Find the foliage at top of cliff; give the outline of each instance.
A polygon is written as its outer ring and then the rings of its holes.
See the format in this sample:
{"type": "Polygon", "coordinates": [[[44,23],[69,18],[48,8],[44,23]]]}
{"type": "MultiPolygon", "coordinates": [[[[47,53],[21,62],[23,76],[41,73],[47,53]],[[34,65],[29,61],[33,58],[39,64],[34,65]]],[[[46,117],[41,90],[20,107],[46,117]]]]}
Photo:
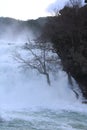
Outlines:
{"type": "MultiPolygon", "coordinates": [[[[76,48],[80,45],[84,46],[83,45],[83,43],[86,47],[87,45],[87,5],[84,5],[86,6],[80,8],[78,7],[79,8],[74,8],[65,6],[61,11],[60,9],[60,14],[58,16],[50,17],[48,18],[48,22],[46,23],[42,33],[41,38],[42,40],[46,39],[44,40],[50,41],[52,42],[54,47],[55,47],[55,49],[62,47],[65,48],[74,46],[72,47],[76,48]]],[[[65,50],[67,50],[66,48],[65,50]]]]}
{"type": "Polygon", "coordinates": [[[71,7],[66,6],[61,10],[60,11],[57,16],[51,17],[48,20],[48,21],[45,26],[43,30],[43,32],[41,36],[41,39],[46,42],[46,41],[50,41],[52,43],[53,47],[56,52],[60,57],[63,65],[64,70],[68,73],[72,75],[79,84],[85,87],[82,87],[83,94],[86,98],[87,96],[87,5],[86,5],[82,7],[77,6],[71,7]]]}

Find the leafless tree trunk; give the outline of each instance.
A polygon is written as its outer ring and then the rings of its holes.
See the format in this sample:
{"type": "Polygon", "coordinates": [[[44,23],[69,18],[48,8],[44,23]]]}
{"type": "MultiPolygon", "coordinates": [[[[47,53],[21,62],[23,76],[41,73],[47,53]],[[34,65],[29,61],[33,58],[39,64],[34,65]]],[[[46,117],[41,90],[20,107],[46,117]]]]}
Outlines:
{"type": "Polygon", "coordinates": [[[47,81],[47,82],[50,86],[51,84],[50,78],[48,73],[46,73],[47,81]]]}
{"type": "MultiPolygon", "coordinates": [[[[16,59],[18,60],[27,68],[35,69],[36,70],[41,74],[45,76],[47,81],[48,85],[51,85],[51,82],[49,74],[50,70],[51,72],[54,71],[52,67],[53,64],[56,69],[56,65],[57,67],[59,60],[58,62],[58,58],[57,54],[55,58],[54,59],[51,55],[50,57],[50,53],[49,55],[47,54],[51,51],[50,50],[46,45],[47,44],[42,43],[44,44],[38,44],[38,45],[34,43],[34,45],[28,38],[28,43],[25,44],[23,48],[28,52],[31,53],[31,54],[33,58],[31,59],[27,59],[22,57],[22,55],[18,53],[17,55],[16,53],[16,59]],[[41,54],[38,55],[36,52],[35,54],[35,50],[39,51],[37,52],[41,54]]],[[[57,69],[58,71],[58,68],[57,69]]]]}

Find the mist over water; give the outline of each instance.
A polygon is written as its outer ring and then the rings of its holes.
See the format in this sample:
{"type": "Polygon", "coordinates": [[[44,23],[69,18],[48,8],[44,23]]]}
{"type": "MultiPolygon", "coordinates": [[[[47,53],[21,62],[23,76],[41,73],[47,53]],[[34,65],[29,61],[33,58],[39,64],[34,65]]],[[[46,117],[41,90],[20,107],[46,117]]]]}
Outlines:
{"type": "Polygon", "coordinates": [[[52,85],[50,86],[49,87],[44,76],[40,74],[33,70],[27,70],[20,67],[19,68],[20,64],[15,59],[15,52],[20,50],[21,46],[26,42],[26,38],[22,39],[21,40],[22,36],[19,43],[19,38],[16,42],[8,40],[9,41],[0,41],[0,57],[1,55],[0,62],[0,104],[0,108],[10,109],[21,108],[28,108],[39,107],[54,108],[54,109],[58,107],[59,108],[65,108],[69,105],[80,103],[80,100],[77,100],[76,97],[75,93],[71,90],[66,73],[61,70],[59,70],[57,75],[54,78],[51,74],[51,81],[52,85]]]}
{"type": "MultiPolygon", "coordinates": [[[[1,37],[0,44],[0,130],[28,130],[28,129],[32,130],[36,130],[37,128],[40,130],[54,130],[52,129],[59,130],[78,130],[74,125],[74,119],[78,120],[76,116],[80,116],[80,121],[78,121],[80,126],[86,130],[86,124],[87,120],[85,120],[85,125],[82,121],[82,120],[86,119],[85,114],[87,114],[87,109],[86,105],[81,105],[81,99],[77,100],[76,97],[75,93],[72,91],[68,82],[67,74],[61,70],[59,70],[57,75],[54,78],[51,74],[51,80],[52,84],[50,87],[46,82],[46,80],[44,76],[37,73],[36,71],[32,70],[27,70],[20,67],[19,66],[20,64],[15,60],[14,56],[15,52],[20,51],[23,44],[27,42],[27,37],[26,33],[24,33],[20,35],[20,37],[13,38],[8,35],[5,37],[1,37]],[[78,115],[78,113],[82,113],[82,115],[78,115]],[[69,117],[70,123],[68,120],[69,117]],[[68,116],[71,115],[73,116],[68,116]]],[[[32,32],[30,32],[29,37],[33,38],[32,32]]],[[[79,130],[81,130],[79,126],[78,125],[79,130]]],[[[77,86],[76,84],[75,82],[75,86],[77,86]]]]}
{"type": "MultiPolygon", "coordinates": [[[[6,41],[2,42],[1,40],[0,45],[0,56],[1,54],[0,63],[0,76],[1,74],[0,81],[0,86],[1,84],[0,90],[1,88],[0,94],[1,92],[0,97],[1,107],[10,108],[20,107],[24,108],[28,107],[37,106],[48,107],[48,106],[52,107],[53,105],[54,109],[59,103],[63,102],[63,104],[66,102],[77,101],[77,100],[74,93],[73,92],[69,87],[66,73],[59,70],[58,74],[56,78],[56,79],[52,77],[51,76],[52,84],[50,87],[47,85],[45,77],[39,74],[32,70],[26,70],[19,67],[18,68],[19,64],[15,59],[14,61],[15,56],[12,54],[16,51],[19,50],[21,46],[22,46],[24,41],[22,43],[21,39],[22,40],[21,38],[19,43],[19,38],[18,41],[14,43],[14,41],[10,42],[12,44],[7,44],[10,43],[6,41]]],[[[25,40],[24,38],[23,40],[25,40]]]]}

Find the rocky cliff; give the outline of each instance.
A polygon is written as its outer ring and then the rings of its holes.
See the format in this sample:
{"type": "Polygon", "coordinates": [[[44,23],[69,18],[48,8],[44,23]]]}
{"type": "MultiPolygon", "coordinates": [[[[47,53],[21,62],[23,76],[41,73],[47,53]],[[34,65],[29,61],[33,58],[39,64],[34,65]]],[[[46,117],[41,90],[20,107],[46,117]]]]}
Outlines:
{"type": "Polygon", "coordinates": [[[77,82],[82,91],[84,97],[87,98],[87,5],[84,5],[86,6],[80,8],[76,7],[77,8],[65,7],[60,11],[60,15],[54,17],[48,18],[48,21],[44,28],[43,33],[41,37],[47,40],[52,42],[54,49],[59,56],[60,56],[63,66],[64,70],[68,73],[69,77],[71,75],[77,82]]]}

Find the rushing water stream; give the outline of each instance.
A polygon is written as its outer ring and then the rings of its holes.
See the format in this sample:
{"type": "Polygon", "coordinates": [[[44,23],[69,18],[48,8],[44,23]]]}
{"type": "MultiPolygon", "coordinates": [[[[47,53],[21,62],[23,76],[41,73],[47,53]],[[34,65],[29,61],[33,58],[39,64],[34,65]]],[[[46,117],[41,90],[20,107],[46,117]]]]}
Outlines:
{"type": "Polygon", "coordinates": [[[68,111],[64,110],[60,111],[58,109],[58,111],[47,109],[41,109],[43,110],[35,111],[24,111],[26,110],[22,111],[12,111],[7,113],[9,114],[5,113],[5,116],[9,117],[8,118],[7,120],[4,120],[0,122],[0,130],[5,130],[3,129],[8,130],[86,130],[87,128],[87,115],[83,114],[83,113],[68,111]]]}
{"type": "Polygon", "coordinates": [[[14,54],[15,50],[19,49],[20,45],[18,44],[11,44],[0,42],[0,130],[87,130],[87,106],[83,104],[80,103],[80,99],[78,100],[76,99],[75,94],[70,88],[68,82],[66,73],[65,73],[60,70],[59,71],[58,75],[55,80],[52,77],[52,85],[50,88],[47,84],[44,77],[40,75],[38,75],[33,71],[31,70],[27,71],[20,68],[17,61],[15,61],[14,54]]]}

